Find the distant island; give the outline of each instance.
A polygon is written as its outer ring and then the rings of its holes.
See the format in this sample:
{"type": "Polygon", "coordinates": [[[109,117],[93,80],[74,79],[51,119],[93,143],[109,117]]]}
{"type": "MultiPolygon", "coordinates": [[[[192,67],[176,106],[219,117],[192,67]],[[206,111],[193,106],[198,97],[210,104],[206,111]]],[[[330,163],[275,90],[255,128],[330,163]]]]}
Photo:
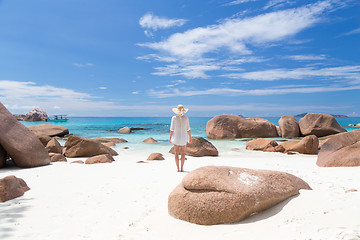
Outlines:
{"type": "MultiPolygon", "coordinates": [[[[329,114],[332,115],[334,117],[338,118],[349,117],[346,115],[341,115],[329,114]]],[[[296,115],[293,117],[303,117],[308,113],[303,113],[301,114],[296,115]]]]}

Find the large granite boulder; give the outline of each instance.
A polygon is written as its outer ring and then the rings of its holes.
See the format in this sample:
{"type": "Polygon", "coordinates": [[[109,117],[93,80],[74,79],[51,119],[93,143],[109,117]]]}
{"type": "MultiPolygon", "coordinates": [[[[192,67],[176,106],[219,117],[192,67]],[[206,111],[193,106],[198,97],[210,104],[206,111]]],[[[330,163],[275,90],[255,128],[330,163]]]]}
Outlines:
{"type": "Polygon", "coordinates": [[[53,138],[47,143],[46,148],[49,153],[57,153],[61,154],[63,149],[62,148],[62,147],[58,141],[54,138],[53,138]]]}
{"type": "Polygon", "coordinates": [[[22,114],[13,114],[14,117],[19,121],[25,121],[26,115],[22,114]]]}
{"type": "Polygon", "coordinates": [[[301,134],[305,136],[310,135],[315,135],[319,137],[330,135],[347,131],[338,123],[334,117],[328,114],[313,113],[309,113],[299,120],[299,125],[301,133],[301,134]]]}
{"type": "Polygon", "coordinates": [[[290,174],[282,172],[266,170],[255,170],[243,168],[220,166],[208,166],[194,170],[184,177],[182,181],[172,192],[168,198],[168,208],[169,214],[176,218],[193,223],[204,225],[210,225],[226,223],[235,223],[247,217],[267,209],[277,204],[294,195],[299,194],[299,189],[311,189],[308,184],[299,178],[290,174]]]}
{"type": "Polygon", "coordinates": [[[268,152],[283,152],[286,150],[280,145],[278,145],[278,144],[275,140],[262,138],[257,138],[259,139],[254,139],[247,142],[246,147],[247,150],[252,150],[268,152]]]}
{"type": "Polygon", "coordinates": [[[30,189],[27,185],[23,179],[15,177],[16,176],[11,175],[0,179],[0,202],[4,202],[24,195],[24,193],[30,189]]]}
{"type": "Polygon", "coordinates": [[[347,167],[360,166],[360,129],[345,133],[338,134],[329,139],[322,145],[318,155],[317,165],[321,167],[347,167]]]}
{"type": "Polygon", "coordinates": [[[65,136],[65,135],[69,134],[69,132],[68,128],[61,126],[49,124],[41,124],[37,125],[27,127],[35,134],[38,135],[46,135],[52,137],[56,136],[61,137],[65,136]]]}
{"type": "Polygon", "coordinates": [[[111,162],[115,161],[113,157],[109,154],[101,154],[103,155],[99,155],[88,158],[85,162],[85,164],[89,164],[106,163],[113,163],[111,162]]]}
{"type": "MultiPolygon", "coordinates": [[[[187,143],[186,148],[185,155],[194,156],[192,157],[212,156],[217,156],[219,155],[218,151],[214,145],[207,140],[201,137],[192,137],[192,140],[191,144],[187,143]]],[[[173,154],[175,153],[174,147],[172,147],[169,152],[173,154]]]]}
{"type": "Polygon", "coordinates": [[[50,164],[50,159],[48,153],[43,145],[37,137],[27,128],[22,124],[16,120],[10,112],[0,102],[0,144],[10,156],[15,164],[20,167],[35,167],[50,164]]]}
{"type": "Polygon", "coordinates": [[[0,145],[0,168],[3,168],[6,164],[7,157],[7,153],[4,148],[0,145]]]}
{"type": "Polygon", "coordinates": [[[292,138],[299,137],[300,135],[300,130],[298,121],[295,118],[295,117],[287,115],[283,115],[278,122],[282,138],[292,138]]]}
{"type": "Polygon", "coordinates": [[[27,113],[24,120],[27,121],[47,121],[49,119],[47,114],[45,110],[38,108],[34,108],[28,113],[27,113]]]}
{"type": "Polygon", "coordinates": [[[276,128],[276,126],[267,120],[260,118],[250,118],[244,119],[239,116],[233,115],[218,115],[213,118],[207,122],[206,129],[207,137],[213,139],[223,139],[246,138],[256,138],[261,137],[265,138],[270,137],[277,137],[278,135],[276,128]]]}
{"type": "Polygon", "coordinates": [[[280,144],[281,145],[285,148],[285,152],[296,152],[304,154],[317,154],[318,152],[319,142],[318,138],[314,135],[310,135],[305,137],[301,140],[299,141],[287,141],[280,144]]]}
{"type": "Polygon", "coordinates": [[[52,138],[53,137],[51,137],[47,135],[40,134],[36,134],[37,137],[41,142],[44,146],[45,147],[52,138]]]}
{"type": "Polygon", "coordinates": [[[113,156],[118,155],[116,151],[109,147],[105,146],[102,144],[96,141],[94,141],[90,139],[85,139],[71,134],[65,143],[65,156],[70,158],[77,157],[90,157],[103,154],[109,154],[113,156]]]}

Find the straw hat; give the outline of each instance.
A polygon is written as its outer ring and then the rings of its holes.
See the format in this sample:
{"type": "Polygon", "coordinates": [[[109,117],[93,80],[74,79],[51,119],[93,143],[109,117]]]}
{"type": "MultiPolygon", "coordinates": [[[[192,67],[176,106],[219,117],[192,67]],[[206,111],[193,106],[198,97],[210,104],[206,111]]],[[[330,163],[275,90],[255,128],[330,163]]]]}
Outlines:
{"type": "Polygon", "coordinates": [[[180,104],[176,107],[178,108],[172,108],[173,112],[178,115],[182,115],[186,113],[189,109],[184,108],[184,106],[180,104]]]}

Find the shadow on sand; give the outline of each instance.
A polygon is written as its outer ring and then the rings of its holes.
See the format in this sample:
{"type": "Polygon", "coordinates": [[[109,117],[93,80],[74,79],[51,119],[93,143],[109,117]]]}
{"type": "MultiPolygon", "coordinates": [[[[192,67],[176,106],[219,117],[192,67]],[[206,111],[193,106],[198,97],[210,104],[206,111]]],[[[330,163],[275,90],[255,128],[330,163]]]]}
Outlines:
{"type": "Polygon", "coordinates": [[[295,195],[287,199],[268,209],[251,216],[243,220],[244,221],[238,222],[241,224],[246,224],[260,221],[271,217],[277,214],[282,211],[285,206],[293,199],[297,197],[299,195],[295,195]]]}
{"type": "Polygon", "coordinates": [[[273,216],[277,214],[282,211],[282,210],[290,201],[298,196],[299,195],[297,195],[290,197],[283,201],[268,209],[253,215],[239,222],[226,224],[224,225],[228,225],[247,224],[252,223],[264,220],[273,216]]]}
{"type": "Polygon", "coordinates": [[[33,199],[31,198],[27,198],[26,196],[22,196],[22,197],[11,200],[1,203],[0,204],[0,239],[12,239],[12,234],[16,231],[18,227],[17,226],[19,222],[19,219],[23,217],[23,213],[30,208],[27,203],[33,199]]]}

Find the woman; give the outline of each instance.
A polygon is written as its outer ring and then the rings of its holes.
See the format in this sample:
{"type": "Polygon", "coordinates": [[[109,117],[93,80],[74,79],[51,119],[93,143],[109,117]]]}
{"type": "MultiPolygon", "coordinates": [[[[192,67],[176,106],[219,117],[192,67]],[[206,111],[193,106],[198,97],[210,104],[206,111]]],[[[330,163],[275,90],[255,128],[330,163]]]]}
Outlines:
{"type": "Polygon", "coordinates": [[[169,142],[174,144],[175,156],[175,162],[177,167],[178,173],[179,171],[183,172],[183,166],[185,161],[185,157],[186,145],[188,142],[191,143],[191,132],[189,123],[189,119],[185,116],[184,115],[188,110],[183,107],[183,105],[178,105],[177,108],[172,108],[173,112],[178,115],[172,117],[170,131],[170,135],[169,142]],[[179,169],[179,152],[181,155],[181,166],[179,169]]]}

